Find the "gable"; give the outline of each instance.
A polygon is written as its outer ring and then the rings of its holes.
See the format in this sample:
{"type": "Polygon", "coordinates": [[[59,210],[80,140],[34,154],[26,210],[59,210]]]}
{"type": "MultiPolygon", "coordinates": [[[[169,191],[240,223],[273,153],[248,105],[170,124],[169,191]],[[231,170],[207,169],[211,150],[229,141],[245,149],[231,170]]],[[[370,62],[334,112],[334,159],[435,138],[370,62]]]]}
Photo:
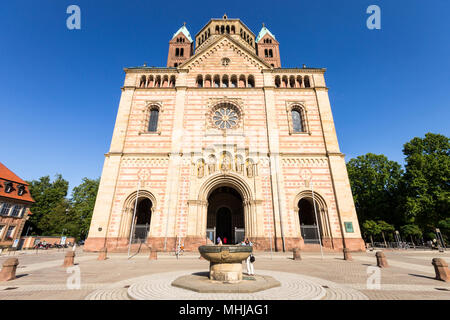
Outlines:
{"type": "Polygon", "coordinates": [[[223,35],[201,51],[193,56],[182,64],[179,68],[187,69],[191,72],[200,71],[204,72],[208,70],[211,72],[230,72],[230,70],[246,70],[249,72],[260,72],[264,69],[269,69],[272,67],[254,54],[227,35],[223,35]],[[230,59],[228,66],[223,66],[222,61],[223,57],[230,59]]]}

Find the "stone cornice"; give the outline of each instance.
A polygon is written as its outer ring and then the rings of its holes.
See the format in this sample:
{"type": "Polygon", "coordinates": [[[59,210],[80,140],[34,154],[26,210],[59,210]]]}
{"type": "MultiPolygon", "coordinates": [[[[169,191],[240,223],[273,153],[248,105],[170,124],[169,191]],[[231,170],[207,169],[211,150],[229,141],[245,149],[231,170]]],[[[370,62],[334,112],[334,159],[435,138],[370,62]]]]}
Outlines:
{"type": "Polygon", "coordinates": [[[124,68],[124,71],[127,73],[140,73],[144,72],[159,73],[173,73],[175,74],[182,70],[180,70],[176,68],[167,68],[151,67],[147,67],[141,66],[143,67],[136,67],[124,68]]]}
{"type": "Polygon", "coordinates": [[[273,68],[275,69],[262,70],[264,71],[272,73],[297,73],[301,74],[310,73],[318,73],[323,74],[327,71],[326,70],[325,68],[273,68]]]}

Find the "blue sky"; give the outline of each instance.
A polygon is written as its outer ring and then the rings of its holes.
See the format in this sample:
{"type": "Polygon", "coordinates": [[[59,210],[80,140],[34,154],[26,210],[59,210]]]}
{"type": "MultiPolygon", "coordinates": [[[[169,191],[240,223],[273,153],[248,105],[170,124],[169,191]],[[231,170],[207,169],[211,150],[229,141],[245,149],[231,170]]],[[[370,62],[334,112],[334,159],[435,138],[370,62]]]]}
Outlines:
{"type": "Polygon", "coordinates": [[[449,0],[389,0],[246,1],[143,1],[28,0],[4,2],[0,8],[0,69],[0,116],[1,122],[0,161],[24,179],[30,180],[60,172],[73,189],[84,177],[95,178],[100,176],[104,158],[103,154],[108,151],[124,77],[123,68],[137,65],[165,66],[169,41],[174,32],[185,22],[193,37],[210,18],[219,18],[226,12],[230,18],[240,18],[257,35],[263,21],[280,43],[282,67],[306,66],[327,68],[326,78],[341,150],[348,159],[369,152],[385,154],[390,159],[403,163],[402,145],[412,138],[431,131],[449,136],[450,100],[450,6],[449,0]],[[66,25],[66,8],[73,3],[81,7],[81,30],[67,30],[66,25]],[[381,6],[381,30],[366,29],[366,8],[372,4],[381,6]]]}

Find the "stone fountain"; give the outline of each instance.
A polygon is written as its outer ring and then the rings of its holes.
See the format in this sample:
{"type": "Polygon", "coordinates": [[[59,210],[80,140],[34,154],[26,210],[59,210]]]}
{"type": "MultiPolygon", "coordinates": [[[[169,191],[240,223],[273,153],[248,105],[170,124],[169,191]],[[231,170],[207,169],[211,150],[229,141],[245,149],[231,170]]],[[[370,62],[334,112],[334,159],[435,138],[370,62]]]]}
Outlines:
{"type": "Polygon", "coordinates": [[[198,249],[202,257],[210,262],[210,266],[209,279],[212,280],[226,282],[230,283],[234,282],[238,282],[242,280],[242,262],[248,258],[252,252],[253,248],[251,246],[233,245],[221,245],[219,246],[206,245],[198,247],[198,249]]]}
{"type": "Polygon", "coordinates": [[[204,293],[253,293],[282,285],[271,276],[263,275],[243,276],[242,271],[242,262],[247,259],[254,249],[250,246],[234,245],[205,245],[198,248],[202,257],[210,262],[209,273],[205,272],[199,272],[179,277],[170,284],[176,287],[204,293]]]}

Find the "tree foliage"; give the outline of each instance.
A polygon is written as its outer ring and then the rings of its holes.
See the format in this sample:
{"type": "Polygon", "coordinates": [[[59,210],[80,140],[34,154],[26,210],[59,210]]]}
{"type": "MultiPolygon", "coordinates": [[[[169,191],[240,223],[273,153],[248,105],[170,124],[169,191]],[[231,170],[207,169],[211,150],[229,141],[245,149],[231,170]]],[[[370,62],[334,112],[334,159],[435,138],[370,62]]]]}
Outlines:
{"type": "Polygon", "coordinates": [[[383,229],[383,233],[391,234],[392,228],[400,230],[405,236],[435,238],[435,228],[439,227],[445,239],[450,239],[450,142],[448,137],[437,134],[427,133],[424,138],[415,137],[404,145],[403,152],[405,156],[405,167],[403,171],[399,164],[393,161],[389,161],[384,155],[377,155],[369,153],[350,160],[347,164],[347,168],[359,220],[364,234],[372,237],[376,235],[377,227],[383,229]]]}
{"type": "Polygon", "coordinates": [[[59,173],[52,182],[49,176],[42,177],[38,180],[29,181],[30,192],[35,201],[36,201],[31,208],[32,213],[24,231],[31,227],[31,234],[37,235],[56,236],[66,235],[75,237],[78,239],[86,237],[95,203],[99,183],[99,179],[93,180],[84,178],[82,183],[73,189],[70,200],[67,198],[69,182],[64,180],[59,173]]]}

